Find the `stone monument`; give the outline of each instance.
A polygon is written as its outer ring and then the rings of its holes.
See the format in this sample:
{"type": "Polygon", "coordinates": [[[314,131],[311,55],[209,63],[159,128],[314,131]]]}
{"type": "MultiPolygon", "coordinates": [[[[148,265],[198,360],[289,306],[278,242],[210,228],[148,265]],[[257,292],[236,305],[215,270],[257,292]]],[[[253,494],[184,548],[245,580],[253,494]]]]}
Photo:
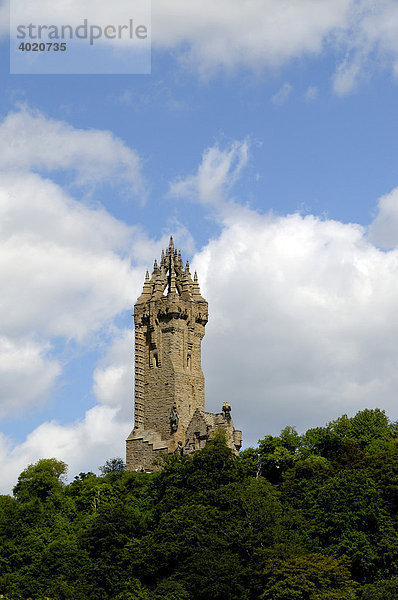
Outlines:
{"type": "Polygon", "coordinates": [[[126,442],[126,469],[131,471],[152,470],[158,468],[156,458],[163,454],[188,454],[203,447],[217,429],[225,430],[228,445],[237,453],[241,446],[241,431],[235,429],[231,416],[231,406],[224,401],[221,413],[205,413],[205,383],[201,365],[201,345],[208,319],[208,304],[201,294],[196,271],[192,280],[188,260],[184,268],[181,252],[174,248],[172,236],[168,248],[162,254],[159,265],[155,259],[152,277],[147,270],[143,290],[134,307],[135,344],[134,427],[126,442]]]}

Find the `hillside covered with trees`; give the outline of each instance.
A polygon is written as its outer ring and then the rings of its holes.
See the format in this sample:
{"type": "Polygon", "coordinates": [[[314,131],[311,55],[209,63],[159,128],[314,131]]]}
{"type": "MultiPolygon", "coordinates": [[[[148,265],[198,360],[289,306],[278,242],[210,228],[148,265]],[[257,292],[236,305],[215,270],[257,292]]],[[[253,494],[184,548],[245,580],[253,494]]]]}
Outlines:
{"type": "Polygon", "coordinates": [[[44,459],[22,471],[14,490],[14,497],[0,496],[0,594],[12,600],[200,600],[382,600],[398,598],[398,425],[392,422],[378,409],[362,411],[352,418],[344,416],[324,427],[314,428],[299,436],[292,427],[285,428],[278,437],[266,436],[255,449],[246,449],[236,459],[227,447],[221,433],[201,451],[186,457],[167,457],[163,470],[154,474],[122,472],[118,461],[108,461],[101,476],[83,472],[69,484],[63,483],[67,465],[54,459],[44,459]]]}

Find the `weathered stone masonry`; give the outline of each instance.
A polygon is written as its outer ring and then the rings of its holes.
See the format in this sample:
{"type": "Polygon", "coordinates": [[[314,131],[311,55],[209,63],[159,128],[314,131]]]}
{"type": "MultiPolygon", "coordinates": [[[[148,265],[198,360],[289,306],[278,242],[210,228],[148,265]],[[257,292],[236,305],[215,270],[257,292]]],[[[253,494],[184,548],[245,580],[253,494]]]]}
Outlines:
{"type": "Polygon", "coordinates": [[[196,271],[192,280],[188,260],[184,266],[180,252],[175,249],[171,236],[169,247],[162,254],[159,267],[155,259],[152,277],[147,270],[143,291],[134,308],[135,340],[135,380],[134,397],[135,419],[134,428],[126,442],[126,470],[150,470],[154,468],[153,462],[161,453],[189,453],[203,447],[217,429],[225,429],[229,446],[237,453],[241,445],[241,431],[235,430],[230,414],[230,406],[224,402],[222,413],[205,413],[205,384],[201,364],[201,344],[208,318],[208,304],[201,295],[196,271]]]}

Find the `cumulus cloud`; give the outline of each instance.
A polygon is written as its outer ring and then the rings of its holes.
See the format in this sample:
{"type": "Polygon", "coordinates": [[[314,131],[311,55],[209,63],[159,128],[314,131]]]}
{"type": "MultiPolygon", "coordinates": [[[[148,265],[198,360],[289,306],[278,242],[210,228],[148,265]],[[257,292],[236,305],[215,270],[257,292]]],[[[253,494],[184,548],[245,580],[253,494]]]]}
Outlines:
{"type": "Polygon", "coordinates": [[[398,390],[398,364],[396,299],[398,295],[398,254],[381,252],[366,240],[365,232],[360,226],[295,214],[282,218],[247,212],[227,223],[219,238],[212,241],[195,258],[192,265],[198,270],[202,290],[209,303],[209,320],[203,353],[207,384],[207,402],[210,409],[219,409],[222,399],[231,402],[237,424],[244,429],[246,443],[253,443],[268,432],[275,432],[288,423],[301,429],[328,421],[344,412],[353,413],[360,408],[380,406],[396,419],[396,398],[398,390]]]}
{"type": "Polygon", "coordinates": [[[94,334],[112,326],[115,317],[129,309],[141,286],[142,268],[133,268],[126,254],[136,246],[145,245],[145,236],[115,220],[103,210],[88,209],[63,194],[57,186],[34,175],[26,175],[21,181],[3,179],[0,189],[0,212],[3,226],[0,230],[1,249],[0,256],[0,279],[3,291],[0,307],[3,343],[0,347],[0,415],[8,414],[24,406],[44,401],[51,391],[61,371],[60,364],[47,354],[51,340],[73,341],[89,347],[94,334]]]}
{"type": "Polygon", "coordinates": [[[142,176],[140,159],[137,153],[108,131],[77,129],[65,122],[49,118],[38,111],[25,108],[8,114],[0,124],[0,170],[9,171],[27,170],[32,171],[48,172],[60,170],[73,172],[75,176],[74,183],[81,185],[93,186],[99,182],[106,182],[124,184],[130,193],[144,197],[144,184],[142,176]]]}
{"type": "Polygon", "coordinates": [[[58,186],[33,174],[27,174],[21,179],[3,177],[0,186],[0,214],[2,218],[0,264],[0,280],[2,284],[2,302],[0,308],[3,332],[9,335],[38,333],[51,337],[59,336],[80,341],[89,334],[97,330],[128,306],[133,294],[134,279],[132,275],[130,261],[118,252],[124,243],[126,251],[129,239],[135,231],[117,221],[102,209],[89,209],[64,194],[58,186]]]}

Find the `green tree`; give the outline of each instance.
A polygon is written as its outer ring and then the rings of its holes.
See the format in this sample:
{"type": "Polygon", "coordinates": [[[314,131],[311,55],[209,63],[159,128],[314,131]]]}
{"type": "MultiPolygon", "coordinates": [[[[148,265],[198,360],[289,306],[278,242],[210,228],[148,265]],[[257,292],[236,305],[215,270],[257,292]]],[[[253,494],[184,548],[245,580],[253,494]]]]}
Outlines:
{"type": "Polygon", "coordinates": [[[99,470],[102,476],[112,473],[123,473],[125,470],[125,463],[122,458],[116,457],[107,460],[104,465],[100,466],[99,470]]]}
{"type": "Polygon", "coordinates": [[[263,579],[263,591],[260,596],[260,600],[355,600],[357,584],[351,579],[349,565],[347,559],[337,559],[333,557],[319,554],[292,554],[292,548],[278,547],[263,552],[264,565],[262,573],[263,579]]]}
{"type": "Polygon", "coordinates": [[[398,596],[398,577],[395,577],[389,580],[382,580],[372,584],[365,585],[360,592],[358,596],[359,600],[395,600],[398,596]]]}
{"type": "Polygon", "coordinates": [[[152,596],[152,600],[190,600],[192,598],[183,585],[176,581],[170,580],[166,580],[159,583],[154,592],[152,596]]]}
{"type": "Polygon", "coordinates": [[[49,459],[41,459],[36,463],[27,467],[20,475],[17,483],[13,490],[13,494],[18,501],[23,502],[31,500],[36,498],[41,501],[45,501],[49,497],[59,496],[64,486],[63,479],[66,475],[67,467],[65,463],[54,458],[49,459]]]}

